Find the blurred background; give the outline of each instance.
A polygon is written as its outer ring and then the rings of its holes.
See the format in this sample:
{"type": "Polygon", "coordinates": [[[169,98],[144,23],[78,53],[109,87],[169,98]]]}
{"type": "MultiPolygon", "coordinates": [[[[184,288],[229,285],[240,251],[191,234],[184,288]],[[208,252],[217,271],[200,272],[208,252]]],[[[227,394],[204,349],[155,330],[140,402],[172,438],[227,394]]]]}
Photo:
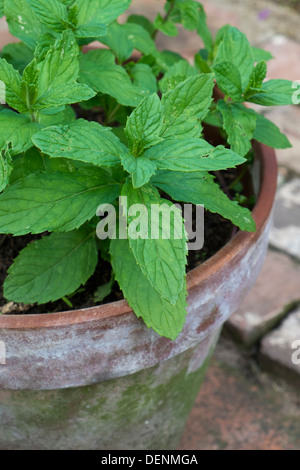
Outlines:
{"type": "MultiPolygon", "coordinates": [[[[276,202],[274,224],[271,234],[269,251],[262,273],[256,285],[239,310],[232,317],[226,326],[204,383],[188,423],[180,448],[184,450],[225,449],[277,450],[282,449],[300,450],[300,364],[292,360],[295,343],[300,341],[300,105],[281,108],[267,108],[264,112],[288,137],[293,145],[292,149],[276,151],[279,165],[278,193],[276,202]]],[[[208,23],[214,33],[223,25],[229,23],[244,31],[253,45],[270,51],[275,58],[269,62],[268,79],[281,78],[300,82],[300,0],[202,0],[208,16],[208,23]]],[[[194,55],[202,46],[198,36],[181,30],[177,38],[167,38],[159,34],[157,39],[160,49],[169,48],[192,60],[194,55]]],[[[163,11],[164,0],[134,0],[128,14],[145,14],[154,19],[158,11],[163,11]]],[[[0,20],[0,32],[6,29],[5,23],[0,20]]]]}

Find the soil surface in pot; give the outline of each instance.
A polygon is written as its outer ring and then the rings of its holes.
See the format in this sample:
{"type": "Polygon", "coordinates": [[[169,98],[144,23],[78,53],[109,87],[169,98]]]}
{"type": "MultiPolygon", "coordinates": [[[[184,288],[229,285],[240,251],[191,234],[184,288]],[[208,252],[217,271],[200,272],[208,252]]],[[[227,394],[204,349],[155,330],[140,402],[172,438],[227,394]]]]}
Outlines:
{"type": "MultiPolygon", "coordinates": [[[[31,235],[19,237],[15,237],[8,235],[0,235],[0,313],[9,315],[51,313],[86,308],[123,299],[123,294],[115,281],[111,293],[101,302],[95,300],[95,295],[98,288],[110,282],[111,276],[111,265],[99,256],[99,261],[95,272],[88,282],[74,294],[68,297],[67,303],[63,300],[41,305],[34,304],[30,305],[18,304],[7,301],[3,296],[3,285],[9,268],[21,250],[33,241],[49,234],[45,233],[40,235],[31,235]]],[[[202,249],[197,251],[190,251],[188,257],[187,272],[206,261],[228,243],[238,230],[232,223],[219,215],[205,211],[204,226],[204,245],[202,249]]],[[[247,174],[247,165],[239,168],[215,173],[216,178],[225,193],[232,199],[236,196],[238,190],[243,194],[247,194],[247,200],[251,202],[253,191],[247,187],[248,183],[242,186],[241,182],[247,182],[250,178],[241,178],[241,174],[247,174]],[[234,182],[239,182],[232,188],[234,182]]],[[[98,111],[93,112],[81,110],[78,114],[78,108],[74,108],[79,116],[103,124],[103,114],[98,111]]],[[[211,143],[217,145],[223,142],[216,138],[215,130],[206,128],[206,139],[211,143]]],[[[168,195],[162,194],[166,199],[170,199],[168,195]]],[[[247,203],[248,208],[253,208],[247,203]]]]}

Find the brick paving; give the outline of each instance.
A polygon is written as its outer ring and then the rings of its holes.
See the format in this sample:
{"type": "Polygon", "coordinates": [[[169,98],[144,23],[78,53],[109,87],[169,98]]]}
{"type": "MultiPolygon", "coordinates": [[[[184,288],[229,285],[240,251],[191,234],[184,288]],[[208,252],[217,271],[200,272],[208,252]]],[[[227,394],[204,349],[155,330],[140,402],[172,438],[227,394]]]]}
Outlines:
{"type": "MultiPolygon", "coordinates": [[[[273,226],[270,236],[270,245],[296,258],[300,261],[300,178],[296,177],[283,184],[278,191],[275,206],[275,210],[273,226]]],[[[299,282],[300,276],[298,274],[298,289],[300,293],[299,282]]]]}
{"type": "MultiPolygon", "coordinates": [[[[281,108],[275,107],[264,110],[264,114],[278,125],[288,136],[293,146],[292,150],[276,150],[279,166],[279,186],[274,215],[274,224],[270,238],[271,246],[262,272],[255,286],[239,309],[231,318],[226,327],[226,331],[245,348],[250,348],[248,357],[244,358],[241,350],[227,340],[219,345],[205,384],[199,396],[187,427],[182,443],[183,448],[275,450],[282,449],[300,449],[300,405],[298,389],[300,380],[300,327],[300,285],[300,105],[281,108]],[[292,386],[291,390],[286,389],[288,383],[292,386]],[[272,374],[263,374],[263,369],[272,374]],[[234,354],[228,354],[230,347],[234,354]]],[[[222,8],[231,9],[233,22],[246,32],[254,44],[269,50],[275,58],[269,62],[268,79],[282,78],[294,81],[300,80],[300,48],[299,27],[295,27],[295,20],[299,23],[299,16],[287,9],[281,10],[282,16],[279,21],[280,11],[271,2],[254,2],[249,15],[240,15],[241,2],[223,2],[209,0],[210,9],[220,9],[222,19],[222,8]],[[258,21],[253,26],[252,21],[258,10],[269,10],[268,19],[263,22],[264,30],[260,30],[262,23],[258,21]],[[245,19],[251,23],[245,26],[245,19]]],[[[249,2],[243,1],[244,13],[249,2]]]]}
{"type": "Polygon", "coordinates": [[[267,370],[269,370],[275,374],[281,375],[286,378],[292,383],[295,383],[299,388],[300,384],[300,376],[299,372],[300,364],[300,338],[299,334],[300,328],[300,307],[287,317],[277,329],[271,331],[263,338],[259,354],[259,363],[267,370]]]}
{"type": "Polygon", "coordinates": [[[185,450],[300,450],[300,404],[299,395],[285,381],[281,381],[277,376],[272,376],[261,372],[254,361],[237,350],[232,342],[223,337],[219,343],[216,353],[212,361],[205,381],[189,419],[179,448],[185,450]]]}
{"type": "Polygon", "coordinates": [[[256,343],[265,334],[278,325],[281,320],[287,315],[300,300],[300,291],[299,287],[300,273],[300,264],[294,260],[281,253],[274,252],[270,250],[268,254],[260,276],[256,284],[237,312],[234,313],[227,325],[227,329],[234,337],[239,342],[246,346],[251,346],[256,343]],[[282,286],[284,278],[284,289],[282,286]]]}

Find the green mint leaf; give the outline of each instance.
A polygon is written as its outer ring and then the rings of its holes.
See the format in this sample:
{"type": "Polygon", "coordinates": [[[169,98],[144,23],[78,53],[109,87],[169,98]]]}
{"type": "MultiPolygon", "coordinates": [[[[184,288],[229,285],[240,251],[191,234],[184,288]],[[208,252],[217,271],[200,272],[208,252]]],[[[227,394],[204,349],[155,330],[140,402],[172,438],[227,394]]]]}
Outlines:
{"type": "Polygon", "coordinates": [[[149,149],[145,152],[144,156],[155,162],[158,169],[166,169],[174,171],[184,171],[188,173],[195,171],[213,171],[235,167],[246,160],[229,149],[222,146],[214,147],[204,140],[195,138],[193,139],[179,140],[174,138],[163,142],[149,149]]]}
{"type": "Polygon", "coordinates": [[[6,0],[4,6],[4,11],[9,28],[11,34],[22,40],[29,48],[34,49],[42,36],[48,32],[47,27],[41,23],[39,19],[31,8],[29,0],[6,0]]]}
{"type": "Polygon", "coordinates": [[[183,115],[175,119],[170,127],[165,130],[162,135],[165,140],[177,138],[178,139],[183,139],[196,138],[196,137],[200,138],[202,135],[203,128],[200,122],[197,118],[193,117],[187,117],[183,115]]]}
{"type": "Polygon", "coordinates": [[[181,22],[183,25],[185,29],[192,31],[196,29],[197,29],[199,21],[199,3],[192,0],[185,0],[181,2],[177,2],[176,6],[176,10],[175,13],[179,12],[179,13],[181,17],[181,22]]]}
{"type": "Polygon", "coordinates": [[[30,233],[40,233],[48,231],[66,232],[79,227],[95,216],[98,205],[113,202],[119,195],[119,187],[115,182],[105,171],[98,169],[82,169],[70,174],[63,172],[39,172],[30,175],[10,186],[0,195],[0,210],[1,232],[17,235],[22,235],[30,233]]]}
{"type": "Polygon", "coordinates": [[[5,148],[7,149],[2,149],[0,152],[0,192],[1,192],[5,189],[9,182],[10,176],[12,172],[13,168],[13,164],[11,154],[9,148],[5,148]]]}
{"type": "Polygon", "coordinates": [[[155,44],[149,33],[140,25],[131,23],[121,24],[114,22],[108,28],[106,36],[100,38],[102,43],[110,47],[110,49],[114,52],[121,63],[130,58],[134,49],[139,51],[146,55],[158,56],[158,53],[155,44]]]}
{"type": "Polygon", "coordinates": [[[247,109],[244,105],[237,103],[226,103],[222,100],[219,100],[217,107],[223,116],[224,124],[224,128],[228,135],[228,141],[233,151],[242,156],[245,156],[251,148],[251,142],[256,126],[257,115],[253,110],[247,109]]]}
{"type": "Polygon", "coordinates": [[[79,75],[79,63],[76,59],[79,55],[79,49],[76,43],[73,33],[69,30],[63,32],[60,37],[49,49],[45,59],[41,62],[40,67],[39,89],[40,95],[47,94],[51,89],[64,86],[68,82],[75,82],[79,75]]]}
{"type": "Polygon", "coordinates": [[[195,66],[200,73],[212,73],[212,70],[210,65],[208,64],[207,59],[203,58],[202,54],[201,53],[197,53],[195,56],[195,66]]]}
{"type": "Polygon", "coordinates": [[[7,104],[11,107],[17,110],[22,113],[27,111],[27,106],[24,102],[21,96],[21,76],[19,72],[10,64],[4,59],[0,59],[0,80],[5,84],[4,97],[7,104]]]}
{"type": "Polygon", "coordinates": [[[260,48],[254,47],[252,47],[252,51],[254,62],[257,63],[262,61],[266,61],[266,62],[274,58],[272,54],[271,53],[260,48]]]}
{"type": "Polygon", "coordinates": [[[34,144],[43,152],[54,158],[67,158],[93,164],[95,165],[112,167],[119,164],[121,155],[129,151],[112,132],[108,129],[95,122],[90,122],[80,119],[66,126],[55,126],[45,129],[34,136],[33,139],[34,144]]]}
{"type": "Polygon", "coordinates": [[[238,205],[238,203],[229,199],[214,180],[213,176],[206,172],[197,172],[188,174],[180,172],[163,171],[153,177],[151,183],[170,195],[174,200],[187,202],[198,205],[202,205],[211,212],[220,214],[225,218],[230,220],[242,230],[251,232],[256,230],[255,223],[249,210],[238,205]]]}
{"type": "Polygon", "coordinates": [[[158,51],[157,51],[155,43],[151,37],[151,33],[148,32],[142,25],[131,23],[124,23],[123,28],[131,42],[133,46],[133,48],[141,52],[146,55],[151,55],[155,57],[158,55],[158,51]]]}
{"type": "Polygon", "coordinates": [[[63,32],[61,36],[49,50],[44,60],[40,65],[38,85],[39,95],[34,107],[36,109],[42,109],[46,107],[54,107],[61,104],[68,104],[92,98],[96,94],[87,86],[76,83],[79,73],[79,61],[75,59],[79,54],[79,50],[72,32],[69,30],[63,32]]]}
{"type": "Polygon", "coordinates": [[[80,81],[90,87],[97,92],[109,95],[116,99],[121,105],[135,107],[139,105],[139,104],[145,96],[145,92],[134,85],[124,68],[115,64],[115,56],[111,51],[105,50],[94,50],[82,55],[80,62],[80,81]]]}
{"type": "Polygon", "coordinates": [[[264,80],[265,80],[267,73],[267,66],[265,61],[261,61],[255,66],[250,78],[248,86],[246,92],[250,89],[253,88],[260,88],[262,85],[264,80]]]}
{"type": "Polygon", "coordinates": [[[178,32],[177,28],[173,22],[171,21],[167,21],[162,17],[160,13],[159,13],[156,18],[154,22],[154,27],[155,29],[160,31],[166,35],[169,36],[173,37],[177,36],[178,32]]]}
{"type": "Polygon", "coordinates": [[[25,69],[23,73],[20,89],[20,93],[21,97],[26,104],[29,111],[32,110],[37,98],[38,94],[38,81],[39,73],[36,64],[36,60],[33,60],[25,69]]]}
{"type": "Polygon", "coordinates": [[[242,89],[244,92],[249,82],[249,78],[252,72],[254,60],[251,47],[246,36],[237,29],[231,26],[230,28],[226,29],[222,40],[218,48],[215,64],[226,61],[227,62],[231,62],[237,69],[241,75],[242,89]]]}
{"type": "Polygon", "coordinates": [[[74,33],[77,38],[80,39],[92,38],[96,37],[102,40],[102,35],[103,37],[106,33],[107,35],[107,30],[106,26],[101,23],[88,23],[88,24],[77,27],[74,33]]]}
{"type": "Polygon", "coordinates": [[[132,24],[141,26],[143,29],[147,31],[150,36],[154,33],[155,30],[153,24],[149,19],[142,15],[138,15],[134,14],[129,16],[127,22],[129,23],[127,24],[132,24]]]}
{"type": "MultiPolygon", "coordinates": [[[[76,116],[75,112],[71,106],[67,106],[61,111],[59,111],[53,114],[47,114],[43,111],[39,113],[39,123],[43,128],[55,125],[64,124],[66,125],[71,123],[76,120],[76,116]]],[[[52,107],[51,110],[53,109],[52,107]]]]}
{"type": "Polygon", "coordinates": [[[71,7],[72,9],[72,5],[74,1],[74,0],[58,0],[65,5],[71,7]]]}
{"type": "Polygon", "coordinates": [[[270,147],[278,149],[282,149],[291,148],[292,146],[288,139],[280,130],[276,125],[264,116],[257,113],[257,123],[253,138],[258,141],[270,147]]]}
{"type": "Polygon", "coordinates": [[[56,88],[50,91],[45,95],[39,97],[34,106],[34,110],[41,110],[45,108],[54,107],[56,108],[59,105],[71,104],[89,100],[90,99],[95,96],[96,93],[89,87],[85,85],[77,83],[70,83],[66,89],[62,89],[56,88]]]}
{"type": "Polygon", "coordinates": [[[58,0],[50,0],[52,1],[44,0],[29,0],[30,7],[41,22],[43,24],[53,31],[60,32],[64,29],[63,25],[63,21],[67,21],[68,17],[68,13],[67,8],[63,3],[58,0]]]}
{"type": "Polygon", "coordinates": [[[211,32],[207,25],[207,19],[205,11],[202,5],[200,3],[199,7],[197,32],[203,41],[205,48],[209,51],[211,51],[213,47],[213,40],[211,32]]]}
{"type": "Polygon", "coordinates": [[[157,87],[157,81],[155,76],[150,66],[146,64],[140,63],[135,64],[130,64],[128,68],[128,72],[132,79],[137,93],[142,97],[148,96],[152,94],[157,92],[158,88],[157,87]]]}
{"type": "Polygon", "coordinates": [[[85,25],[92,23],[100,23],[105,25],[109,25],[111,23],[123,13],[127,10],[131,3],[131,0],[92,0],[94,1],[86,0],[75,0],[78,7],[78,26],[85,25]]]}
{"type": "Polygon", "coordinates": [[[134,48],[132,42],[129,38],[127,33],[124,28],[124,26],[115,21],[109,26],[107,30],[107,34],[101,38],[101,42],[110,48],[115,54],[119,62],[122,63],[131,57],[134,48]]]}
{"type": "Polygon", "coordinates": [[[170,67],[174,65],[175,63],[184,59],[181,55],[175,52],[168,50],[163,50],[165,51],[158,52],[158,53],[155,58],[156,63],[152,64],[157,76],[161,73],[166,73],[170,67]]]}
{"type": "Polygon", "coordinates": [[[31,243],[19,254],[14,263],[9,269],[7,278],[4,285],[4,295],[7,300],[26,303],[28,304],[36,302],[42,304],[60,299],[62,297],[71,294],[78,289],[80,285],[84,285],[94,272],[97,264],[98,256],[96,242],[92,233],[84,228],[80,230],[63,234],[53,234],[40,240],[31,243]]]}
{"type": "Polygon", "coordinates": [[[77,2],[73,3],[73,1],[72,1],[65,3],[66,2],[61,2],[64,4],[69,5],[68,13],[67,22],[68,23],[73,26],[76,26],[78,22],[78,7],[76,3],[77,2]]]}
{"type": "Polygon", "coordinates": [[[260,91],[256,95],[249,97],[248,101],[264,106],[276,106],[289,105],[293,104],[293,96],[295,92],[294,83],[288,80],[275,79],[264,82],[260,91]]]}
{"type": "MultiPolygon", "coordinates": [[[[45,171],[45,162],[46,158],[43,157],[37,149],[33,147],[31,149],[16,156],[15,156],[13,164],[13,170],[10,176],[9,182],[12,184],[24,178],[28,175],[35,172],[41,171],[45,171]]],[[[48,157],[47,159],[49,162],[50,160],[48,157]]]]}
{"type": "Polygon", "coordinates": [[[205,123],[211,126],[222,128],[223,126],[223,119],[221,113],[216,109],[214,109],[210,111],[204,120],[204,124],[205,123]]]}
{"type": "Polygon", "coordinates": [[[208,50],[211,50],[213,45],[213,39],[210,31],[207,25],[206,16],[203,6],[196,1],[190,0],[181,0],[175,3],[175,7],[172,12],[170,18],[175,22],[181,22],[185,29],[192,31],[197,30],[198,34],[202,39],[205,46],[208,50]]]}
{"type": "Polygon", "coordinates": [[[34,147],[27,151],[14,157],[14,161],[13,170],[10,176],[10,185],[24,178],[33,173],[40,172],[61,172],[70,174],[70,173],[78,171],[77,170],[76,164],[67,159],[52,159],[42,154],[34,147]]]}
{"type": "Polygon", "coordinates": [[[129,246],[128,240],[112,240],[110,248],[111,259],[116,278],[129,304],[134,311],[137,317],[141,317],[149,328],[153,328],[158,334],[175,340],[181,331],[184,324],[187,313],[186,309],[187,305],[186,300],[186,285],[184,284],[175,305],[173,305],[164,298],[153,288],[136,261],[129,246]]]}
{"type": "Polygon", "coordinates": [[[227,32],[231,27],[231,25],[227,24],[226,24],[220,28],[217,32],[215,39],[215,45],[217,46],[221,45],[220,44],[224,39],[227,32]]]}
{"type": "Polygon", "coordinates": [[[4,1],[6,0],[0,0],[0,18],[4,16],[4,1]]]}
{"type": "MultiPolygon", "coordinates": [[[[182,216],[178,208],[175,208],[174,213],[170,217],[170,227],[164,227],[159,216],[155,217],[152,211],[153,205],[162,209],[165,207],[168,212],[172,204],[168,201],[161,199],[157,190],[149,185],[139,189],[134,189],[130,183],[126,183],[122,189],[122,196],[127,197],[127,206],[129,210],[135,204],[139,204],[143,205],[144,211],[140,216],[142,220],[141,225],[148,231],[148,239],[142,238],[133,239],[130,233],[130,224],[137,218],[128,214],[129,229],[128,234],[130,247],[137,262],[144,274],[148,279],[154,289],[163,297],[173,304],[175,304],[183,287],[185,278],[185,270],[187,250],[186,237],[182,216]],[[155,228],[157,230],[157,234],[152,233],[155,228]]],[[[166,222],[167,216],[164,212],[163,218],[163,222],[166,222]]]]}
{"type": "Polygon", "coordinates": [[[37,45],[34,51],[34,58],[38,61],[36,62],[40,63],[44,60],[50,49],[52,49],[59,36],[56,34],[47,33],[42,36],[41,36],[37,45]]]}
{"type": "Polygon", "coordinates": [[[148,183],[151,177],[156,171],[156,164],[147,158],[141,157],[136,157],[128,153],[124,153],[121,157],[121,162],[123,167],[127,172],[131,174],[132,178],[132,182],[133,188],[139,188],[144,185],[148,183]]]}
{"type": "Polygon", "coordinates": [[[11,151],[12,155],[16,155],[29,149],[33,146],[31,138],[34,134],[40,130],[39,124],[31,122],[30,118],[20,114],[8,109],[2,109],[0,112],[0,148],[4,148],[7,144],[11,143],[12,147],[11,151]]]}
{"type": "Polygon", "coordinates": [[[191,118],[204,119],[208,112],[212,101],[212,94],[214,86],[213,74],[203,74],[201,75],[193,76],[180,83],[175,89],[163,95],[162,99],[162,103],[164,115],[164,127],[162,136],[173,126],[177,124],[176,120],[180,117],[181,123],[183,118],[191,118]]]}
{"type": "Polygon", "coordinates": [[[136,156],[137,156],[145,149],[162,141],[162,138],[159,137],[161,133],[163,122],[161,102],[157,94],[154,94],[149,97],[144,99],[136,109],[132,112],[127,121],[125,131],[128,141],[130,151],[136,156]]]}
{"type": "Polygon", "coordinates": [[[25,68],[33,59],[33,53],[31,49],[23,43],[11,43],[13,44],[8,44],[2,48],[1,57],[3,58],[21,73],[22,73],[25,68]]]}
{"type": "Polygon", "coordinates": [[[99,287],[94,294],[94,301],[95,303],[99,303],[103,302],[103,300],[111,294],[112,290],[115,280],[113,277],[109,282],[99,287]]]}
{"type": "Polygon", "coordinates": [[[166,93],[169,91],[174,90],[180,83],[184,81],[188,78],[198,75],[196,69],[192,66],[185,60],[179,60],[167,70],[162,79],[160,80],[159,85],[160,90],[164,93],[166,93]]]}
{"type": "Polygon", "coordinates": [[[229,62],[217,62],[213,67],[215,73],[215,77],[218,85],[220,89],[226,96],[230,97],[233,101],[238,102],[244,102],[243,94],[241,78],[239,71],[235,65],[229,62]]]}

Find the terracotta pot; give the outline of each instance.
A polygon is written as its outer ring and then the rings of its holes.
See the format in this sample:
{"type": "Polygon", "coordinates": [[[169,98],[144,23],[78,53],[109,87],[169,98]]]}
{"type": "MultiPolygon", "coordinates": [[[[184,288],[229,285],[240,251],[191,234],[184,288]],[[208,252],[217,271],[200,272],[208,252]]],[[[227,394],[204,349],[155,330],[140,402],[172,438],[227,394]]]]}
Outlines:
{"type": "Polygon", "coordinates": [[[176,449],[186,421],[203,378],[206,366],[223,324],[236,309],[257,278],[265,256],[276,186],[277,169],[274,151],[262,145],[256,145],[256,159],[253,171],[253,182],[259,197],[254,212],[257,228],[256,233],[239,233],[218,253],[188,274],[189,314],[183,331],[175,342],[161,338],[133,314],[126,301],[122,301],[79,311],[38,315],[0,316],[0,340],[6,342],[6,365],[0,365],[0,449],[176,449]]]}

